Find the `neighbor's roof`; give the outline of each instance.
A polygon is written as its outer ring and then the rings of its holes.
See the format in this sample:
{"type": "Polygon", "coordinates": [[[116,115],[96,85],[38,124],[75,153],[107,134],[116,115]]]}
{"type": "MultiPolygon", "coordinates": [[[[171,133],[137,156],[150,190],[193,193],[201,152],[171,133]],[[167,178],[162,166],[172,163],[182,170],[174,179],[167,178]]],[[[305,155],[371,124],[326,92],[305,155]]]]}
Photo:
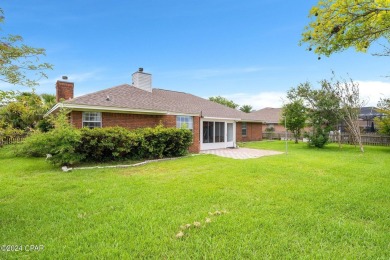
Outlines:
{"type": "Polygon", "coordinates": [[[250,113],[259,120],[263,121],[263,122],[275,124],[279,124],[280,119],[282,114],[282,108],[272,108],[268,107],[250,113]]]}
{"type": "Polygon", "coordinates": [[[123,84],[118,86],[88,94],[63,102],[61,106],[80,110],[85,109],[96,109],[110,111],[121,111],[163,114],[178,114],[199,115],[210,118],[232,119],[246,121],[261,121],[250,114],[234,109],[225,106],[196,96],[188,93],[172,91],[160,89],[152,89],[152,93],[127,84],[123,84]]]}
{"type": "Polygon", "coordinates": [[[377,117],[383,116],[383,113],[379,112],[378,112],[376,107],[361,107],[360,114],[359,113],[359,118],[368,120],[377,117]]]}

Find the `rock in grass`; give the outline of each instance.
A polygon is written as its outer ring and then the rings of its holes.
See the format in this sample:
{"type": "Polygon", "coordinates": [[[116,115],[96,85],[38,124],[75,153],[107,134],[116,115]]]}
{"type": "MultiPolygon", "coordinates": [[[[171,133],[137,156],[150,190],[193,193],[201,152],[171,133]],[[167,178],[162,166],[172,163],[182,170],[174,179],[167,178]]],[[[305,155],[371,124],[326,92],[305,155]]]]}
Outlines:
{"type": "Polygon", "coordinates": [[[184,232],[180,231],[180,232],[176,234],[176,238],[180,239],[184,236],[184,232]]]}
{"type": "Polygon", "coordinates": [[[200,222],[196,222],[196,220],[193,225],[198,228],[201,227],[201,223],[200,222]]]}
{"type": "Polygon", "coordinates": [[[68,168],[67,166],[63,166],[61,169],[63,170],[61,171],[67,172],[72,170],[72,168],[68,168]]]}

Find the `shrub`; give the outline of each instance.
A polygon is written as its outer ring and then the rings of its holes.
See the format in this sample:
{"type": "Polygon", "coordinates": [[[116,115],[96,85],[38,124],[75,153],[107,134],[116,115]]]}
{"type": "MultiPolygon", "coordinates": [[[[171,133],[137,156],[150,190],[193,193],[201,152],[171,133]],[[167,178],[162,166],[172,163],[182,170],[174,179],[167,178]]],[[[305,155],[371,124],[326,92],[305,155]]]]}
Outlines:
{"type": "Polygon", "coordinates": [[[30,156],[35,157],[42,157],[50,153],[51,157],[47,159],[55,165],[71,165],[79,162],[83,160],[84,156],[76,152],[76,148],[80,145],[80,140],[81,136],[80,131],[71,127],[66,127],[62,128],[58,128],[46,133],[37,132],[26,138],[22,145],[19,147],[18,154],[30,156]]]}
{"type": "Polygon", "coordinates": [[[54,129],[54,125],[53,124],[49,119],[45,118],[44,118],[38,122],[37,125],[37,129],[38,129],[42,132],[47,132],[53,129],[54,129]]]}
{"type": "Polygon", "coordinates": [[[265,130],[265,132],[267,132],[271,133],[275,132],[275,128],[272,126],[268,126],[265,130]]]}
{"type": "Polygon", "coordinates": [[[187,153],[188,148],[192,142],[192,132],[186,129],[166,128],[159,126],[153,128],[147,128],[139,129],[135,132],[141,136],[140,148],[137,152],[139,158],[157,158],[170,157],[181,156],[187,153]]]}
{"type": "Polygon", "coordinates": [[[84,161],[96,162],[111,161],[127,159],[146,159],[181,156],[187,153],[188,148],[192,141],[192,132],[186,129],[166,128],[159,126],[155,128],[147,128],[130,131],[121,127],[101,128],[90,129],[86,128],[79,130],[65,124],[49,132],[45,133],[38,132],[28,137],[20,148],[19,154],[38,157],[48,154],[53,155],[48,160],[57,165],[69,165],[84,161]]]}
{"type": "Polygon", "coordinates": [[[322,148],[325,146],[329,139],[329,133],[326,133],[323,129],[319,128],[317,129],[316,129],[315,133],[307,133],[306,132],[305,137],[309,139],[308,144],[309,146],[313,146],[318,148],[322,148]]]}
{"type": "Polygon", "coordinates": [[[165,128],[160,125],[155,128],[143,128],[132,131],[119,127],[104,128],[84,129],[81,130],[81,143],[78,148],[77,152],[84,155],[87,161],[109,161],[127,159],[147,159],[168,157],[181,156],[187,152],[188,148],[192,141],[192,132],[184,129],[169,128],[165,128]]]}
{"type": "Polygon", "coordinates": [[[97,128],[91,129],[85,128],[81,129],[81,140],[80,144],[77,148],[77,152],[84,155],[86,161],[93,161],[97,162],[104,161],[109,161],[121,159],[134,158],[133,154],[135,153],[139,147],[139,137],[134,133],[120,127],[112,127],[110,128],[97,128]]]}

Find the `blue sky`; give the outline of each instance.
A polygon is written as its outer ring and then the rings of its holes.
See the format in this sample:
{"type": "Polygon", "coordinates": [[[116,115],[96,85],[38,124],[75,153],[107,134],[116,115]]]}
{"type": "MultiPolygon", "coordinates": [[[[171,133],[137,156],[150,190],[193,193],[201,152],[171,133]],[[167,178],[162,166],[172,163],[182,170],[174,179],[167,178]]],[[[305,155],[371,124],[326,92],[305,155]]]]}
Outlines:
{"type": "MultiPolygon", "coordinates": [[[[319,80],[331,77],[332,69],[340,77],[351,78],[360,83],[363,98],[367,99],[369,105],[375,105],[381,95],[390,96],[390,76],[389,57],[376,57],[351,50],[318,60],[315,54],[306,50],[306,46],[298,45],[303,28],[309,21],[307,17],[310,7],[317,2],[313,0],[302,1],[268,0],[257,1],[203,0],[180,1],[174,0],[159,1],[155,0],[143,1],[102,1],[98,0],[36,1],[19,0],[3,2],[0,6],[5,13],[6,20],[2,26],[1,34],[18,34],[23,36],[25,43],[32,46],[45,48],[47,56],[42,60],[54,64],[54,70],[48,72],[48,79],[44,79],[36,90],[40,93],[55,93],[55,81],[65,74],[75,83],[75,94],[80,95],[126,83],[131,83],[131,74],[141,67],[147,72],[153,74],[153,87],[191,93],[205,98],[219,95],[224,96],[242,105],[249,104],[256,108],[280,106],[287,90],[309,80],[316,86],[319,80]]],[[[4,85],[0,88],[26,90],[22,87],[4,85]]],[[[375,52],[375,46],[368,53],[375,52]]]]}

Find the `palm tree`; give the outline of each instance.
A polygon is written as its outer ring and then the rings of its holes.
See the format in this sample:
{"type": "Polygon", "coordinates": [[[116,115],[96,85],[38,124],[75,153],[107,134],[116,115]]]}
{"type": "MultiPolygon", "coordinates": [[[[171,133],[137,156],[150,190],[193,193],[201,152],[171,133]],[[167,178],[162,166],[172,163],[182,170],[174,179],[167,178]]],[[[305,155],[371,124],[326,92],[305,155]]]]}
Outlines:
{"type": "Polygon", "coordinates": [[[240,107],[240,109],[242,112],[249,113],[251,112],[253,107],[250,105],[244,105],[240,107]]]}

